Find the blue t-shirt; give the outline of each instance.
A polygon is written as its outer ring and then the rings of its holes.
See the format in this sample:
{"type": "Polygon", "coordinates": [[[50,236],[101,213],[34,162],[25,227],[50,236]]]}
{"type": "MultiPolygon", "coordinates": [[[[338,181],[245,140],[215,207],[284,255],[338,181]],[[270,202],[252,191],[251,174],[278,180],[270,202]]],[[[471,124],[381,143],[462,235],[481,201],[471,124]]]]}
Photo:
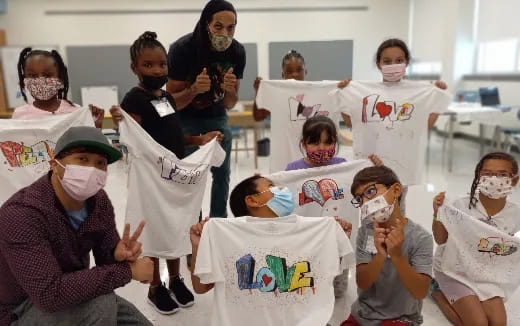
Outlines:
{"type": "Polygon", "coordinates": [[[88,215],[87,207],[85,204],[80,210],[74,211],[70,210],[66,210],[67,215],[73,228],[77,230],[87,217],[88,215]]]}
{"type": "MultiPolygon", "coordinates": [[[[307,163],[304,159],[300,159],[300,160],[295,161],[288,164],[285,170],[286,171],[304,169],[317,167],[307,163]]],[[[346,159],[339,157],[333,157],[329,162],[327,165],[333,165],[341,163],[346,162],[346,159]]]]}

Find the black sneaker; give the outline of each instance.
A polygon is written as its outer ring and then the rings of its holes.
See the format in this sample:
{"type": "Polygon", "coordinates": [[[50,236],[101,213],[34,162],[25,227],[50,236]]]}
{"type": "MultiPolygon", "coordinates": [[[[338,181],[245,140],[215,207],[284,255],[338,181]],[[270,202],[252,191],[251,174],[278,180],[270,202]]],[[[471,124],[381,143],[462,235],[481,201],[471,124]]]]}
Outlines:
{"type": "Polygon", "coordinates": [[[164,284],[160,284],[155,290],[153,294],[150,288],[148,295],[148,303],[158,312],[162,314],[167,315],[175,313],[180,309],[178,304],[173,300],[170,294],[170,291],[166,288],[164,284]]]}
{"type": "Polygon", "coordinates": [[[186,287],[182,278],[178,276],[169,280],[169,287],[172,298],[177,302],[179,306],[184,308],[192,306],[194,303],[194,297],[190,290],[186,287]]]}

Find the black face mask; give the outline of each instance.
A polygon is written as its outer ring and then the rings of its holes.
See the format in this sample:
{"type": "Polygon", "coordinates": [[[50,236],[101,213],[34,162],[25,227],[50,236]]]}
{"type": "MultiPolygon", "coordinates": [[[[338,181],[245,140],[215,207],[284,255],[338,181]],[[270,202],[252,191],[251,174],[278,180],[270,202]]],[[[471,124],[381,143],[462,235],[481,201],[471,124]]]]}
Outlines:
{"type": "Polygon", "coordinates": [[[145,75],[141,75],[141,83],[144,88],[150,91],[161,89],[166,83],[168,81],[168,77],[167,75],[159,76],[145,75]]]}

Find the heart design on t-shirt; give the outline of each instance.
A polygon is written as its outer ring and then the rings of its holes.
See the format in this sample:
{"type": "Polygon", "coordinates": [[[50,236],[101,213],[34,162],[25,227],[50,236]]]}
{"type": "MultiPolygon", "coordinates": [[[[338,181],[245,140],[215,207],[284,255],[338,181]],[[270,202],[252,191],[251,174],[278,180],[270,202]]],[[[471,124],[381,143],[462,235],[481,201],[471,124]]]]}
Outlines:
{"type": "Polygon", "coordinates": [[[392,111],[392,106],[390,105],[388,105],[383,102],[377,102],[376,105],[376,109],[379,114],[381,118],[383,118],[389,115],[392,111]]]}
{"type": "Polygon", "coordinates": [[[264,286],[268,286],[270,282],[271,282],[273,278],[268,276],[269,275],[264,274],[263,276],[262,274],[262,278],[264,285],[264,286]]]}
{"type": "Polygon", "coordinates": [[[309,180],[305,182],[302,186],[302,192],[300,195],[300,205],[313,201],[317,203],[323,207],[329,199],[338,200],[344,198],[343,189],[339,189],[337,184],[334,180],[326,178],[327,179],[321,179],[319,182],[315,180],[309,180]]]}

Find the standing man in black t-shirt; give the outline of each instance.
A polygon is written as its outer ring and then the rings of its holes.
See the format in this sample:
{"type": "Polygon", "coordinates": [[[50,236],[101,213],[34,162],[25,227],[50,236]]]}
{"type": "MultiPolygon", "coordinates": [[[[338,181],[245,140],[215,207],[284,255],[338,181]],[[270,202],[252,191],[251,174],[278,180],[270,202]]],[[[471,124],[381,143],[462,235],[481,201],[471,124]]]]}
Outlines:
{"type": "MultiPolygon", "coordinates": [[[[233,38],[237,21],[236,12],[232,4],[223,0],[212,0],[207,3],[193,32],[182,37],[172,44],[168,52],[169,79],[166,90],[174,96],[183,130],[185,135],[199,135],[215,130],[223,133],[224,137],[221,144],[226,152],[226,158],[221,167],[212,168],[213,180],[211,194],[210,217],[227,217],[227,202],[229,190],[230,172],[230,156],[232,141],[232,137],[228,124],[227,109],[233,108],[238,100],[239,81],[242,77],[245,65],[245,51],[243,46],[233,38]]],[[[196,147],[188,147],[187,154],[195,151],[196,147]]]]}

